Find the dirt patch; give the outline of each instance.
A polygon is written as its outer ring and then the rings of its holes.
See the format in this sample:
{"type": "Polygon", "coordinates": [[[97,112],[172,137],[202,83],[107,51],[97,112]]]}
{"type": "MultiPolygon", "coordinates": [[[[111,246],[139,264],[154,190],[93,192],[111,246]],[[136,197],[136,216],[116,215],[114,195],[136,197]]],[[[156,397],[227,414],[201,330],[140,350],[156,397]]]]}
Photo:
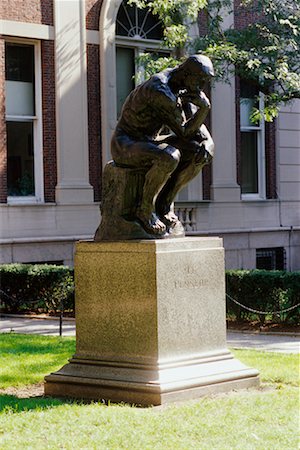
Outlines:
{"type": "Polygon", "coordinates": [[[44,385],[43,383],[39,383],[37,384],[20,387],[9,387],[5,389],[0,389],[0,394],[9,395],[14,396],[21,399],[21,398],[25,398],[42,397],[44,394],[44,385]]]}

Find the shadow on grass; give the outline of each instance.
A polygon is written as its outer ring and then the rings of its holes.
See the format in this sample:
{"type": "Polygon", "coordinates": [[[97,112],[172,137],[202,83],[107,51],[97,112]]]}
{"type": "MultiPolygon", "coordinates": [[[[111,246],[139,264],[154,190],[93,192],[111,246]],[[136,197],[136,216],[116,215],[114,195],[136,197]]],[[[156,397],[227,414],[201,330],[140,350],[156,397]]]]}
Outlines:
{"type": "Polygon", "coordinates": [[[67,399],[58,399],[45,397],[25,398],[19,398],[15,395],[1,394],[0,397],[0,413],[19,413],[24,411],[37,410],[42,410],[49,409],[60,406],[66,404],[78,404],[78,402],[67,399]]]}

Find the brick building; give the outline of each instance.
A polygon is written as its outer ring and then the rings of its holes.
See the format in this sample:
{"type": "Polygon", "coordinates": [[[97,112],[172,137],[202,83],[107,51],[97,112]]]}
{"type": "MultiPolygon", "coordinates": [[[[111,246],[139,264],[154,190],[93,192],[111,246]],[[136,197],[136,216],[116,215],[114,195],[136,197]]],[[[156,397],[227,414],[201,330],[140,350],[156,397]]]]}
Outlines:
{"type": "MultiPolygon", "coordinates": [[[[0,230],[1,262],[62,262],[72,264],[74,242],[79,239],[91,239],[100,221],[101,168],[109,159],[109,141],[122,102],[133,86],[133,74],[139,72],[134,58],[145,51],[156,52],[160,49],[161,28],[149,13],[135,14],[135,8],[127,9],[126,2],[106,0],[2,0],[0,7],[0,230]]],[[[211,95],[212,106],[210,127],[216,146],[216,154],[212,165],[179,194],[176,207],[189,235],[221,235],[224,239],[227,268],[284,268],[291,270],[300,270],[300,102],[296,101],[282,110],[274,125],[260,124],[254,127],[249,120],[249,111],[256,92],[240,80],[232,80],[231,85],[219,83],[214,86],[211,95]]],[[[236,14],[225,17],[226,23],[239,27],[246,18],[236,14]]],[[[200,31],[195,26],[190,33],[196,34],[200,31]]]]}

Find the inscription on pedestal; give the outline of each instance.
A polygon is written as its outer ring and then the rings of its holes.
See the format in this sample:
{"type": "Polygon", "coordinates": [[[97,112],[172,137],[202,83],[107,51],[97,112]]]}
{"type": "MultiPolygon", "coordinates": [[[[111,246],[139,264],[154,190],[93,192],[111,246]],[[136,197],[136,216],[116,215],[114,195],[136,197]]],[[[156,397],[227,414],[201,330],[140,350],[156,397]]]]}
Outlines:
{"type": "Polygon", "coordinates": [[[197,289],[208,285],[208,280],[202,279],[196,279],[196,278],[192,280],[183,279],[181,280],[175,280],[174,283],[174,287],[177,289],[197,289]]]}
{"type": "Polygon", "coordinates": [[[200,273],[199,267],[195,265],[188,265],[183,267],[181,271],[182,275],[178,279],[174,280],[174,285],[175,289],[198,289],[202,287],[205,287],[209,285],[209,280],[204,278],[200,273]]]}

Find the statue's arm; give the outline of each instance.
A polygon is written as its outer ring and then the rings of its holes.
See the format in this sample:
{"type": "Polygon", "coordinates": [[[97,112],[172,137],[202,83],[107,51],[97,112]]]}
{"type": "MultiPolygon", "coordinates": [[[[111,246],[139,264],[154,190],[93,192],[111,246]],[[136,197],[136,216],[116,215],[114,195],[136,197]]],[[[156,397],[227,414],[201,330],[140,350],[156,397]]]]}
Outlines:
{"type": "Polygon", "coordinates": [[[207,152],[213,157],[214,153],[214,143],[209,131],[208,130],[207,128],[203,123],[200,128],[200,132],[202,137],[203,137],[203,141],[202,142],[207,152]]]}
{"type": "Polygon", "coordinates": [[[202,91],[199,95],[195,95],[191,96],[188,95],[183,99],[183,103],[187,101],[198,107],[197,111],[188,119],[184,125],[184,138],[191,138],[195,136],[204,122],[207,116],[210,109],[210,104],[209,100],[202,91]]]}
{"type": "Polygon", "coordinates": [[[174,132],[177,137],[190,140],[198,133],[201,126],[205,120],[210,109],[210,102],[203,92],[198,95],[186,95],[182,100],[182,105],[181,107],[173,103],[172,108],[168,107],[163,111],[164,123],[174,132]],[[188,109],[194,113],[186,114],[185,110],[187,106],[187,102],[197,107],[188,109]],[[184,122],[184,116],[190,116],[186,122],[184,122]]]}

